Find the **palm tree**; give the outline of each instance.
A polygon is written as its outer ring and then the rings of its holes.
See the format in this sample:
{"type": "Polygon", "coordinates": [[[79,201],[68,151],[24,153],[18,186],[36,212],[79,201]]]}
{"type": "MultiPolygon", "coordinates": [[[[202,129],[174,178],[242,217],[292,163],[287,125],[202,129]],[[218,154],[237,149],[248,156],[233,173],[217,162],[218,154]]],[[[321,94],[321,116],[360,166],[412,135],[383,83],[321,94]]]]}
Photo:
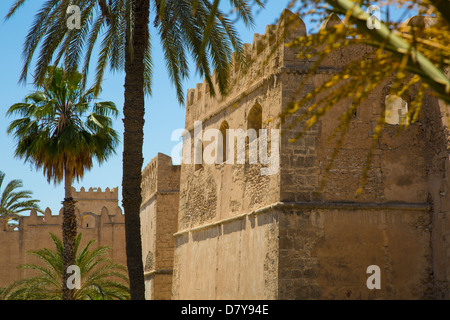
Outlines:
{"type": "MultiPolygon", "coordinates": [[[[64,265],[65,269],[74,263],[75,258],[74,249],[77,227],[75,212],[75,203],[72,197],[72,184],[74,177],[78,179],[84,175],[85,170],[92,168],[94,156],[101,163],[114,153],[119,140],[116,131],[111,128],[112,122],[110,115],[117,116],[117,110],[113,102],[93,102],[93,90],[84,91],[80,90],[82,75],[76,72],[67,76],[61,68],[50,68],[53,72],[52,78],[47,82],[48,88],[36,87],[45,91],[35,91],[26,97],[25,102],[12,105],[7,112],[7,115],[17,114],[22,117],[13,121],[8,128],[8,134],[13,133],[17,141],[15,156],[23,159],[35,165],[36,169],[42,169],[49,182],[60,183],[64,178],[65,197],[63,203],[63,221],[64,265]]],[[[67,287],[63,291],[64,299],[71,299],[71,291],[67,287]]],[[[69,276],[64,272],[65,277],[69,276]]]]}
{"type": "MultiPolygon", "coordinates": [[[[85,247],[78,253],[78,249],[82,239],[81,233],[76,236],[74,249],[77,254],[75,265],[80,268],[81,288],[74,291],[74,300],[105,300],[118,299],[122,300],[129,299],[129,293],[127,272],[125,266],[113,262],[106,256],[110,247],[106,246],[101,246],[95,249],[90,250],[91,245],[95,243],[95,240],[89,241],[85,247]]],[[[49,233],[55,245],[56,250],[51,250],[47,248],[39,250],[26,252],[28,255],[32,255],[44,262],[44,266],[39,264],[25,264],[18,267],[21,269],[27,269],[36,271],[38,275],[28,278],[17,280],[8,287],[4,288],[0,295],[0,299],[11,300],[58,300],[62,297],[61,293],[64,287],[62,280],[64,272],[63,263],[64,247],[61,241],[56,235],[49,233]]]]}
{"type": "MultiPolygon", "coordinates": [[[[32,191],[26,190],[17,191],[17,189],[24,187],[22,181],[18,179],[14,179],[9,182],[6,186],[0,196],[0,216],[4,216],[10,214],[17,214],[21,212],[33,210],[43,212],[38,205],[39,200],[31,199],[32,191]]],[[[5,176],[6,176],[4,172],[0,171],[0,189],[4,181],[5,176]]]]}
{"type": "MultiPolygon", "coordinates": [[[[110,0],[107,5],[105,0],[76,0],[70,1],[48,0],[37,14],[25,42],[24,50],[25,62],[20,81],[25,82],[34,53],[41,47],[35,70],[34,81],[41,84],[45,81],[44,72],[54,56],[56,63],[62,62],[67,70],[75,70],[79,64],[83,62],[83,80],[87,76],[93,48],[105,26],[96,71],[95,93],[97,94],[109,61],[112,71],[125,70],[123,119],[124,125],[123,150],[122,199],[125,216],[127,262],[130,280],[130,290],[132,299],[144,299],[145,295],[140,231],[141,175],[143,156],[144,99],[146,94],[151,94],[152,73],[153,67],[149,25],[151,4],[155,15],[153,25],[156,29],[163,49],[169,76],[175,85],[177,97],[180,104],[184,104],[182,81],[189,76],[188,54],[192,58],[199,75],[205,78],[210,88],[210,94],[214,95],[216,87],[212,80],[211,65],[216,71],[216,80],[221,94],[226,94],[229,77],[229,61],[234,50],[238,62],[244,65],[245,57],[242,44],[232,21],[219,8],[219,0],[172,0],[110,0]],[[66,28],[67,9],[69,5],[78,5],[81,10],[81,30],[66,28]],[[102,10],[95,10],[98,6],[102,10]]],[[[248,27],[253,25],[250,0],[228,0],[229,4],[248,27]]],[[[17,0],[7,15],[9,19],[27,0],[17,0]]],[[[251,0],[262,8],[264,0],[251,0]]]]}

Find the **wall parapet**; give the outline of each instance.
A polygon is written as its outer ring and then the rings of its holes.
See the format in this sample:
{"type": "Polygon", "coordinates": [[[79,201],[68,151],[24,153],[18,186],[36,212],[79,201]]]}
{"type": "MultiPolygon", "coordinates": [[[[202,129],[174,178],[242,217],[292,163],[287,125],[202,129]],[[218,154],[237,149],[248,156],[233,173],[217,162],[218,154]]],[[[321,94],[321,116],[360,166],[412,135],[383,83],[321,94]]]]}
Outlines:
{"type": "Polygon", "coordinates": [[[72,193],[74,200],[118,200],[118,188],[116,187],[112,189],[111,190],[108,186],[104,191],[99,187],[96,188],[90,187],[87,192],[84,187],[81,187],[79,191],[77,191],[73,186],[72,188],[72,193]]]}
{"type": "MultiPolygon", "coordinates": [[[[53,215],[51,209],[47,207],[41,215],[35,210],[31,210],[29,215],[20,215],[16,214],[12,215],[8,215],[0,217],[0,232],[10,232],[25,231],[32,227],[43,228],[59,226],[62,224],[63,218],[63,209],[61,208],[57,215],[53,215]]],[[[104,205],[99,212],[95,214],[91,212],[80,212],[79,208],[76,206],[75,212],[79,227],[82,226],[82,218],[87,214],[98,216],[100,223],[98,226],[100,229],[103,225],[120,224],[124,224],[124,219],[122,211],[119,206],[112,212],[104,205]]],[[[100,188],[91,188],[86,192],[83,186],[78,193],[73,187],[72,189],[75,201],[91,200],[110,201],[118,201],[118,188],[106,188],[103,193],[100,188]]]]}
{"type": "Polygon", "coordinates": [[[196,84],[195,88],[187,90],[186,109],[186,128],[193,124],[194,120],[200,120],[199,115],[209,114],[215,110],[217,106],[227,102],[241,92],[243,88],[248,88],[261,80],[273,74],[281,67],[297,65],[306,66],[311,62],[308,60],[303,60],[296,57],[295,50],[284,45],[297,37],[304,36],[307,34],[305,24],[300,17],[286,8],[281,15],[277,25],[267,25],[264,34],[255,33],[253,39],[253,43],[247,43],[243,44],[243,51],[247,61],[247,66],[243,67],[238,61],[236,52],[233,54],[230,63],[229,89],[226,96],[222,96],[219,91],[216,73],[214,70],[211,80],[214,86],[215,97],[210,96],[210,88],[205,79],[202,83],[196,84]]]}

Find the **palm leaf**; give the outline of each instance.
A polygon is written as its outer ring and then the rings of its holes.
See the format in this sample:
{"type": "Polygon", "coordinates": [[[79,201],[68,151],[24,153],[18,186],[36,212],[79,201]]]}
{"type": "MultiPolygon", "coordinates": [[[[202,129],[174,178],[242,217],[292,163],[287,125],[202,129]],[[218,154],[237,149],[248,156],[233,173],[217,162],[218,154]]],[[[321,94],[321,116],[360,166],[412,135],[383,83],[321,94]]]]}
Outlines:
{"type": "MultiPolygon", "coordinates": [[[[126,267],[120,264],[114,263],[108,258],[104,256],[108,254],[109,247],[102,246],[94,249],[90,249],[96,240],[91,240],[82,248],[78,251],[82,238],[82,234],[78,234],[75,243],[75,250],[77,253],[76,263],[80,268],[81,273],[82,285],[80,289],[75,291],[75,299],[79,299],[83,300],[88,299],[129,299],[129,295],[127,271],[126,267]]],[[[26,253],[35,256],[45,263],[44,265],[36,264],[25,264],[18,267],[20,268],[34,271],[37,275],[15,281],[2,292],[3,297],[10,300],[20,299],[21,300],[40,300],[61,299],[62,283],[62,274],[63,270],[62,266],[63,246],[62,242],[55,234],[50,234],[55,246],[54,251],[47,248],[26,253]]]]}

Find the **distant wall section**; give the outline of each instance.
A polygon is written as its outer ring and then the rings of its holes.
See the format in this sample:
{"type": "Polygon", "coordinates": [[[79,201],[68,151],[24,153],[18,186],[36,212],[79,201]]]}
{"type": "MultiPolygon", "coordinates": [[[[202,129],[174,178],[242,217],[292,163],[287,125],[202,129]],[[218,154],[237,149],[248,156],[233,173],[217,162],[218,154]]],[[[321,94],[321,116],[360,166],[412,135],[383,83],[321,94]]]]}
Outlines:
{"type": "MultiPolygon", "coordinates": [[[[35,275],[32,271],[18,270],[17,267],[22,264],[38,262],[37,258],[26,255],[26,251],[37,250],[45,248],[54,249],[54,244],[48,233],[52,233],[61,238],[62,210],[60,210],[59,215],[53,215],[48,207],[43,215],[32,211],[29,216],[8,216],[0,218],[0,258],[0,287],[4,287],[16,280],[35,275]],[[11,218],[18,218],[19,223],[13,227],[7,222],[11,218]]],[[[76,202],[76,212],[78,227],[78,232],[83,234],[82,246],[92,239],[96,239],[95,246],[111,246],[112,248],[109,252],[110,257],[114,262],[126,265],[124,217],[118,203],[118,188],[103,190],[99,188],[90,188],[87,192],[83,187],[78,192],[73,188],[73,196],[76,202]]]]}

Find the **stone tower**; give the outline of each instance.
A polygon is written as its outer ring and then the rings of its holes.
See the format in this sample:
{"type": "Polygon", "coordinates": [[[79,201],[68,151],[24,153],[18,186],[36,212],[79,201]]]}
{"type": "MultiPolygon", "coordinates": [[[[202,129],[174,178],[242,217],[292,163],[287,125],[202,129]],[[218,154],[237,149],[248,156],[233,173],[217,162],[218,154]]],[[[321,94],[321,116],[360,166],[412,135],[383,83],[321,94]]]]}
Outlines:
{"type": "MultiPolygon", "coordinates": [[[[16,280],[37,275],[31,271],[16,269],[19,265],[27,263],[37,263],[38,259],[25,253],[31,250],[39,250],[45,248],[54,249],[54,244],[48,233],[53,233],[61,239],[62,208],[58,215],[53,215],[48,207],[43,216],[32,211],[29,216],[14,216],[20,222],[12,228],[9,222],[12,216],[0,217],[0,258],[0,287],[4,287],[16,280]]],[[[79,192],[72,188],[73,197],[76,202],[76,212],[78,227],[78,233],[83,233],[81,247],[91,240],[96,239],[95,246],[112,246],[108,254],[114,262],[126,265],[124,216],[118,204],[118,188],[111,189],[107,188],[103,191],[99,188],[91,188],[87,191],[82,187],[79,192]]]]}
{"type": "Polygon", "coordinates": [[[173,235],[177,229],[177,220],[179,197],[180,175],[180,166],[173,166],[171,157],[159,153],[145,168],[142,173],[142,202],[140,214],[144,272],[146,292],[146,299],[163,300],[171,299],[174,249],[174,240],[173,235]]]}
{"type": "MultiPolygon", "coordinates": [[[[371,48],[360,45],[341,49],[329,56],[308,79],[301,92],[297,92],[299,84],[305,78],[315,59],[304,60],[297,58],[295,49],[274,45],[306,34],[306,27],[299,17],[285,9],[278,24],[268,26],[264,35],[256,34],[252,45],[245,45],[248,55],[254,62],[245,74],[234,64],[231,76],[232,87],[226,97],[210,97],[207,82],[198,84],[195,89],[188,90],[185,128],[191,138],[182,151],[192,159],[196,158],[196,124],[201,123],[202,133],[211,128],[225,133],[230,129],[281,130],[279,149],[279,169],[274,174],[262,175],[261,168],[268,167],[259,160],[256,164],[244,163],[182,163],[180,176],[178,222],[175,238],[172,299],[369,299],[448,298],[449,254],[447,236],[450,232],[446,216],[449,209],[446,119],[440,116],[445,106],[428,96],[418,120],[397,136],[398,122],[389,120],[375,149],[364,192],[357,198],[356,193],[372,141],[371,136],[379,117],[387,106],[389,82],[381,83],[355,113],[340,152],[327,176],[325,189],[319,188],[329,161],[337,145],[327,140],[338,123],[337,119],[348,106],[348,101],[341,101],[297,141],[289,142],[304,128],[305,122],[294,122],[303,109],[282,121],[278,117],[291,101],[311,92],[351,59],[370,53],[371,48]],[[366,285],[373,265],[379,266],[381,287],[375,290],[366,285]]],[[[397,97],[399,114],[416,92],[409,92],[409,97],[397,97]]],[[[224,154],[233,153],[232,140],[223,140],[221,145],[224,154]]],[[[208,150],[209,141],[203,136],[202,150],[208,150]]],[[[340,22],[330,18],[321,28],[340,22]]],[[[273,137],[269,136],[267,145],[274,144],[273,137]]],[[[257,144],[263,144],[262,137],[257,136],[257,144]]]]}

